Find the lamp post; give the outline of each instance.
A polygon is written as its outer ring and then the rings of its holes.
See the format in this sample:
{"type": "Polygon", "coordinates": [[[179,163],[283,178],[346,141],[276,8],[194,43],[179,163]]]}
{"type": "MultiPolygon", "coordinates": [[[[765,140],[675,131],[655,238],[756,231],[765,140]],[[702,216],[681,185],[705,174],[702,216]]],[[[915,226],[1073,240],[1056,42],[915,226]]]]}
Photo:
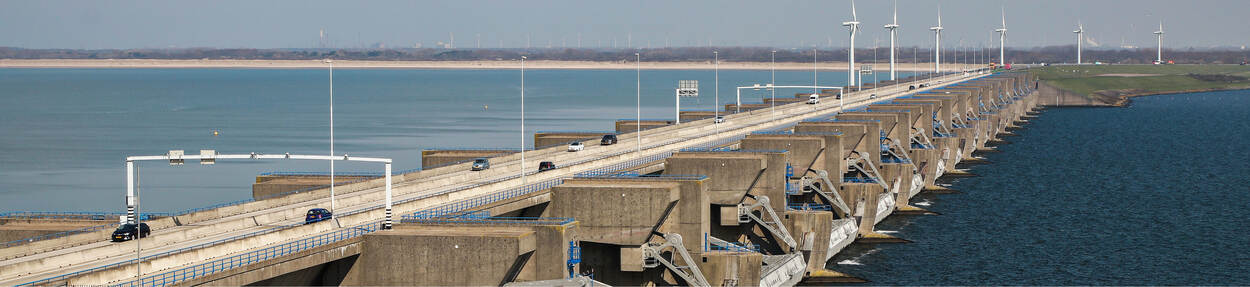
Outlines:
{"type": "Polygon", "coordinates": [[[525,175],[526,168],[525,165],[525,132],[524,121],[525,111],[524,107],[525,87],[525,64],[526,56],[521,56],[521,116],[520,143],[521,165],[520,173],[523,185],[527,183],[525,175]]]}
{"type": "MultiPolygon", "coordinates": [[[[328,64],[329,76],[330,116],[330,121],[329,125],[330,129],[330,137],[329,141],[330,145],[330,156],[334,156],[334,118],[333,113],[334,109],[333,106],[334,102],[333,91],[333,63],[331,59],[326,59],[324,62],[328,64]]],[[[336,211],[335,206],[336,208],[335,192],[334,188],[335,184],[335,168],[334,161],[330,161],[330,188],[331,206],[330,210],[332,214],[336,211]]]]}
{"type": "Polygon", "coordinates": [[[719,64],[718,51],[713,51],[714,55],[714,121],[715,133],[719,136],[719,95],[719,64]]]}
{"type": "Polygon", "coordinates": [[[774,119],[776,115],[775,112],[775,88],[771,87],[775,85],[775,58],[776,50],[771,50],[771,62],[770,69],[771,77],[769,86],[769,90],[771,91],[770,109],[770,113],[774,119]]]}
{"type": "Polygon", "coordinates": [[[636,99],[637,103],[636,118],[636,136],[637,152],[634,157],[639,157],[641,154],[641,134],[642,132],[640,123],[641,119],[641,115],[640,94],[640,53],[635,52],[636,60],[636,99]]]}

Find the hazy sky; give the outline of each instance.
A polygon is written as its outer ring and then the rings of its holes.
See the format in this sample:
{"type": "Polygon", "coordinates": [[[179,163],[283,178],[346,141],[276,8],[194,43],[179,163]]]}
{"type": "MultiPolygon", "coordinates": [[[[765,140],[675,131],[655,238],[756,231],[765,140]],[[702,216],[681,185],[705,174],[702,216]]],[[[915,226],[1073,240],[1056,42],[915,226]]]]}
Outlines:
{"type": "MultiPolygon", "coordinates": [[[[644,47],[707,45],[727,45],[793,47],[829,46],[846,47],[847,31],[839,23],[850,19],[849,1],[717,1],[484,1],[480,0],[426,1],[54,1],[0,0],[0,46],[35,48],[158,48],[170,47],[263,48],[303,48],[319,46],[319,30],[324,29],[331,47],[360,47],[380,42],[388,47],[432,46],[439,41],[447,42],[454,32],[456,48],[480,47],[525,47],[528,33],[532,47],[575,47],[580,32],[582,47],[618,45],[644,47]]],[[[999,5],[1007,6],[1008,46],[1073,45],[1077,20],[1084,22],[1088,46],[1119,47],[1122,41],[1129,45],[1152,46],[1160,19],[1166,26],[1165,46],[1173,47],[1243,46],[1250,42],[1250,26],[1243,20],[1250,11],[1250,0],[1131,0],[1112,1],[1070,0],[997,1],[954,0],[946,1],[899,0],[900,45],[932,45],[933,35],[927,28],[936,24],[938,3],[942,5],[944,32],[943,47],[955,47],[962,38],[966,47],[998,40],[991,31],[999,26],[999,5]]],[[[856,47],[871,47],[875,41],[888,46],[888,35],[881,26],[889,21],[892,1],[857,1],[859,20],[863,23],[856,47]]]]}

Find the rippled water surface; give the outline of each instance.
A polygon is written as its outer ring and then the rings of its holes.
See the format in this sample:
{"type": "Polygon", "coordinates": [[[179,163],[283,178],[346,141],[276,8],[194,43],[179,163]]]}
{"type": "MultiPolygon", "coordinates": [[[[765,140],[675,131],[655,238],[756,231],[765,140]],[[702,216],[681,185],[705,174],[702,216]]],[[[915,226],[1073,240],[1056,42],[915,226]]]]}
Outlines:
{"type": "Polygon", "coordinates": [[[946,195],[921,195],[913,204],[942,214],[940,216],[893,216],[877,227],[914,243],[854,247],[831,260],[829,268],[859,276],[881,285],[1250,285],[1250,189],[1250,90],[1156,96],[1137,98],[1129,108],[1051,108],[1021,130],[996,152],[985,156],[992,164],[971,167],[970,171],[981,176],[954,181],[952,188],[963,193],[946,195]]]}
{"type": "MultiPolygon", "coordinates": [[[[323,69],[0,69],[0,211],[33,210],[124,211],[124,156],[162,154],[174,148],[197,154],[199,149],[214,149],[222,153],[264,153],[329,154],[328,71],[323,69]]],[[[336,153],[350,155],[394,158],[396,171],[419,168],[421,149],[443,147],[516,147],[520,145],[520,72],[516,70],[466,70],[340,69],[335,71],[336,153]]],[[[526,76],[526,142],[531,142],[534,131],[612,130],[615,119],[636,118],[635,70],[529,70],[526,76]]],[[[190,163],[175,168],[159,162],[141,162],[139,175],[144,211],[169,212],[250,198],[255,175],[269,171],[329,171],[326,162],[266,161],[222,161],[212,167],[190,163]]],[[[700,80],[701,96],[682,101],[682,110],[711,109],[715,106],[713,70],[641,71],[641,112],[643,118],[673,118],[674,89],[678,80],[700,80]]],[[[769,70],[734,71],[720,71],[720,105],[735,100],[735,87],[769,82],[769,70]]],[[[778,85],[810,85],[814,79],[811,71],[777,71],[778,85]]],[[[820,72],[817,79],[821,85],[845,85],[845,72],[820,72]]],[[[743,103],[757,103],[771,93],[747,89],[742,92],[743,103]]],[[[380,171],[380,166],[338,163],[338,171],[380,171]]],[[[777,97],[790,97],[805,90],[778,90],[777,97]]]]}

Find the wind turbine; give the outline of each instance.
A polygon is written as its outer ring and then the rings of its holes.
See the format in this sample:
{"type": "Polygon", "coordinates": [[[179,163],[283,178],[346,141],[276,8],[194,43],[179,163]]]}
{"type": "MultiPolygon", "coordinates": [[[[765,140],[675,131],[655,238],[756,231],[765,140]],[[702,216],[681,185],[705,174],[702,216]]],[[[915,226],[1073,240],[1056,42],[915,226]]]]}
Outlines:
{"type": "Polygon", "coordinates": [[[1083,26],[1078,20],[1078,29],[1072,32],[1077,35],[1077,60],[1076,64],[1082,64],[1081,55],[1082,50],[1083,34],[1083,26]]]}
{"type": "Polygon", "coordinates": [[[941,37],[941,31],[944,29],[941,24],[941,9],[939,4],[938,11],[938,22],[937,26],[931,27],[929,29],[935,32],[935,60],[934,65],[935,69],[935,73],[940,73],[940,63],[941,47],[940,43],[941,37]]]}
{"type": "Polygon", "coordinates": [[[1000,36],[1000,64],[1004,65],[1006,64],[1005,55],[1005,43],[1006,35],[1008,30],[1005,23],[1005,6],[1002,10],[1002,24],[1001,28],[995,30],[995,32],[998,32],[1000,36]]]}
{"type": "Polygon", "coordinates": [[[1157,58],[1156,62],[1157,64],[1161,64],[1163,63],[1161,58],[1162,44],[1162,38],[1164,33],[1162,21],[1160,21],[1159,31],[1152,32],[1156,35],[1158,45],[1157,52],[1157,58]]]}
{"type": "Polygon", "coordinates": [[[854,0],[851,1],[853,21],[843,22],[842,25],[848,27],[849,33],[850,48],[848,51],[848,58],[849,62],[848,67],[848,86],[858,86],[855,80],[855,75],[856,75],[854,67],[855,61],[855,41],[855,36],[858,30],[860,22],[858,22],[855,7],[854,0]]]}
{"type": "Polygon", "coordinates": [[[893,22],[890,24],[884,25],[885,29],[889,30],[890,34],[890,81],[896,80],[895,63],[895,49],[896,33],[896,29],[900,27],[897,23],[897,0],[895,0],[894,3],[893,22]]]}

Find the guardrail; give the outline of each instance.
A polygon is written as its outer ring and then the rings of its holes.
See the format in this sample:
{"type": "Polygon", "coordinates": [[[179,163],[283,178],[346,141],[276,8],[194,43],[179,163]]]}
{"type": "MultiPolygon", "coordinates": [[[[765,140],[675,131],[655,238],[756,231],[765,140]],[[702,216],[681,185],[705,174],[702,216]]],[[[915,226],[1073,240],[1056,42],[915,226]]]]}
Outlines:
{"type": "Polygon", "coordinates": [[[851,183],[876,183],[876,180],[875,180],[871,178],[849,177],[844,177],[842,182],[851,183]]]}
{"type": "Polygon", "coordinates": [[[794,210],[806,210],[825,211],[829,211],[833,209],[830,205],[807,203],[791,203],[787,205],[787,209],[794,210]]]}
{"type": "Polygon", "coordinates": [[[444,215],[462,211],[472,208],[486,205],[497,201],[544,190],[563,183],[563,178],[557,178],[516,188],[459,201],[414,213],[409,215],[404,215],[400,220],[415,219],[427,219],[440,217],[444,215]]]}
{"type": "Polygon", "coordinates": [[[111,224],[106,224],[65,231],[37,236],[0,243],[0,248],[7,248],[37,241],[63,237],[71,235],[95,231],[112,228],[117,226],[121,223],[109,223],[111,224]]]}
{"type": "Polygon", "coordinates": [[[215,245],[226,242],[240,239],[279,231],[296,225],[289,225],[287,226],[281,226],[246,234],[233,236],[228,238],[213,241],[150,255],[97,267],[70,273],[42,279],[24,283],[16,286],[35,286],[71,278],[75,276],[81,275],[132,264],[146,260],[150,260],[161,257],[215,245]]]}
{"type": "MultiPolygon", "coordinates": [[[[294,171],[273,171],[269,172],[260,173],[261,176],[329,176],[330,172],[316,172],[294,171]]],[[[344,176],[355,177],[360,176],[377,177],[381,177],[385,175],[384,172],[340,172],[334,172],[334,176],[344,176]]]]}
{"type": "Polygon", "coordinates": [[[743,252],[759,252],[760,250],[759,244],[735,243],[727,242],[723,243],[719,242],[711,242],[707,245],[709,251],[720,251],[743,252]]]}
{"type": "Polygon", "coordinates": [[[783,131],[761,131],[759,132],[754,132],[751,134],[762,135],[818,135],[822,136],[829,135],[842,135],[843,133],[838,131],[828,132],[805,132],[783,131]]]}
{"type": "Polygon", "coordinates": [[[191,279],[197,278],[238,267],[288,255],[321,246],[364,235],[378,230],[381,226],[381,221],[374,221],[338,230],[245,253],[235,255],[179,269],[169,271],[118,284],[111,286],[164,286],[191,279]]]}
{"type": "MultiPolygon", "coordinates": [[[[424,148],[423,151],[500,151],[517,152],[521,151],[521,148],[509,147],[432,147],[428,148],[424,148]]],[[[525,151],[532,151],[532,148],[526,148],[525,151]]]]}
{"type": "MultiPolygon", "coordinates": [[[[124,212],[94,212],[72,211],[13,211],[11,212],[4,212],[0,213],[0,218],[40,219],[76,219],[99,220],[116,220],[118,215],[119,216],[128,214],[124,212]]],[[[139,215],[142,219],[147,220],[156,217],[167,217],[175,215],[170,213],[145,212],[139,215]]]]}
{"type": "Polygon", "coordinates": [[[455,224],[472,224],[495,225],[564,225],[576,221],[572,218],[556,217],[499,217],[477,218],[464,218],[454,217],[452,218],[422,218],[404,219],[399,222],[408,223],[455,224]]]}
{"type": "Polygon", "coordinates": [[[593,134],[613,134],[611,135],[619,134],[615,131],[601,131],[579,130],[564,130],[560,131],[536,131],[535,134],[557,134],[570,133],[593,134]]]}

